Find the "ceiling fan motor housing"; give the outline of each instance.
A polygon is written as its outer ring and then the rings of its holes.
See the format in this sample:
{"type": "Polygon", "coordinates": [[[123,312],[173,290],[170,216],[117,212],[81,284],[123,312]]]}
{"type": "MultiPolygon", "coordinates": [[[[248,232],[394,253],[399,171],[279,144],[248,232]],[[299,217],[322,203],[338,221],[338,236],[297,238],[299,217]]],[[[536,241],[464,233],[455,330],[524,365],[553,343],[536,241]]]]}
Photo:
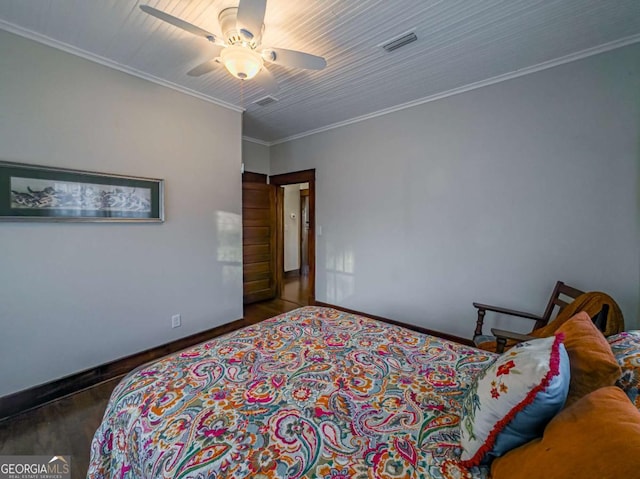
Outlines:
{"type": "MultiPolygon", "coordinates": [[[[221,29],[226,42],[230,45],[243,45],[253,49],[257,47],[259,39],[248,32],[244,32],[244,37],[236,28],[238,7],[231,7],[223,10],[219,13],[218,18],[221,29]]],[[[262,26],[262,30],[264,30],[264,23],[262,26]]]]}

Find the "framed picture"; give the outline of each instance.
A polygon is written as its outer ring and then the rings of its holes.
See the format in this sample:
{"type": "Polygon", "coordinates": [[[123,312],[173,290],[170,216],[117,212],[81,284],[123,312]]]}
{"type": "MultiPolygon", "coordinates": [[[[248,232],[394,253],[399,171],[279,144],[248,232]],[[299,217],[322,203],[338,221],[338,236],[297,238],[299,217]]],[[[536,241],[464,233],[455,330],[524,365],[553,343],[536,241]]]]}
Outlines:
{"type": "Polygon", "coordinates": [[[72,221],[95,222],[164,222],[164,180],[108,174],[6,162],[0,162],[0,221],[72,221]]]}

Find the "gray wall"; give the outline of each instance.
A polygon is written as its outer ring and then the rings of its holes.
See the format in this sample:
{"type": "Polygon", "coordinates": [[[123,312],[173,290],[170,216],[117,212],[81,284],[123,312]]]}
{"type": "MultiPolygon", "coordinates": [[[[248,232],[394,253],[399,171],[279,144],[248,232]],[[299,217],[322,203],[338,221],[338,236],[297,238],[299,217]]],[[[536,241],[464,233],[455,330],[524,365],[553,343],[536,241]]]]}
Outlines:
{"type": "Polygon", "coordinates": [[[244,164],[245,171],[270,175],[270,150],[268,146],[263,145],[247,140],[242,140],[242,160],[244,164]]]}
{"type": "Polygon", "coordinates": [[[241,118],[240,114],[34,42],[0,31],[0,159],[4,160],[166,179],[166,222],[162,224],[38,224],[0,223],[0,378],[0,396],[240,318],[242,314],[241,229],[241,118]],[[183,327],[170,329],[170,316],[181,312],[183,327]]]}
{"type": "MultiPolygon", "coordinates": [[[[638,327],[640,215],[638,204],[640,105],[640,44],[408,109],[271,147],[271,174],[277,174],[310,168],[317,168],[317,224],[323,228],[317,243],[317,299],[332,303],[465,336],[472,334],[475,317],[474,300],[541,313],[554,282],[559,279],[580,288],[610,292],[623,307],[628,327],[638,327]]],[[[509,323],[502,318],[497,325],[527,329],[532,325],[509,323]]]]}

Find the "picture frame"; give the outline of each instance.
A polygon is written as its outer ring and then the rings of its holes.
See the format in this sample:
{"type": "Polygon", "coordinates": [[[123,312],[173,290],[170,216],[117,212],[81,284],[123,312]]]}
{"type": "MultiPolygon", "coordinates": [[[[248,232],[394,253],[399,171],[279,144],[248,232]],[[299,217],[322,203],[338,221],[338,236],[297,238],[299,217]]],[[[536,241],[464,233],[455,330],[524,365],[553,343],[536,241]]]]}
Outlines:
{"type": "Polygon", "coordinates": [[[138,222],[164,222],[164,180],[44,166],[0,161],[0,221],[138,222]]]}

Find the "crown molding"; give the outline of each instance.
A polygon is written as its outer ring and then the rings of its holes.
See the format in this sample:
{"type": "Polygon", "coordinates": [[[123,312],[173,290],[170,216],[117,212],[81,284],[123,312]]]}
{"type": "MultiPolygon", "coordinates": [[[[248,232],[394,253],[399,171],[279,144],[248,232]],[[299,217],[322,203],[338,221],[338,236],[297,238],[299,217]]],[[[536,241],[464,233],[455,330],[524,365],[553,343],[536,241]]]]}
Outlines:
{"type": "Polygon", "coordinates": [[[242,136],[242,140],[268,147],[273,145],[273,143],[265,141],[251,137],[247,136],[242,136]]]}
{"type": "Polygon", "coordinates": [[[315,129],[268,142],[270,146],[291,141],[326,131],[338,128],[395,112],[477,89],[541,71],[619,48],[640,42],[640,33],[628,37],[577,52],[561,57],[484,80],[422,98],[343,121],[335,123],[315,129]]]}
{"type": "Polygon", "coordinates": [[[11,23],[0,19],[0,29],[57,49],[131,75],[191,96],[240,113],[245,112],[243,108],[174,83],[160,78],[87,51],[11,23]]]}
{"type": "MultiPolygon", "coordinates": [[[[301,138],[374,118],[455,95],[548,69],[636,43],[640,42],[640,33],[611,42],[577,52],[568,55],[476,82],[460,87],[353,118],[271,141],[261,140],[243,135],[243,140],[269,147],[301,138]]],[[[237,112],[244,112],[245,109],[224,101],[162,79],[128,66],[123,65],[106,58],[5,21],[0,18],[0,29],[10,32],[108,67],[146,80],[177,91],[237,112]]]]}

